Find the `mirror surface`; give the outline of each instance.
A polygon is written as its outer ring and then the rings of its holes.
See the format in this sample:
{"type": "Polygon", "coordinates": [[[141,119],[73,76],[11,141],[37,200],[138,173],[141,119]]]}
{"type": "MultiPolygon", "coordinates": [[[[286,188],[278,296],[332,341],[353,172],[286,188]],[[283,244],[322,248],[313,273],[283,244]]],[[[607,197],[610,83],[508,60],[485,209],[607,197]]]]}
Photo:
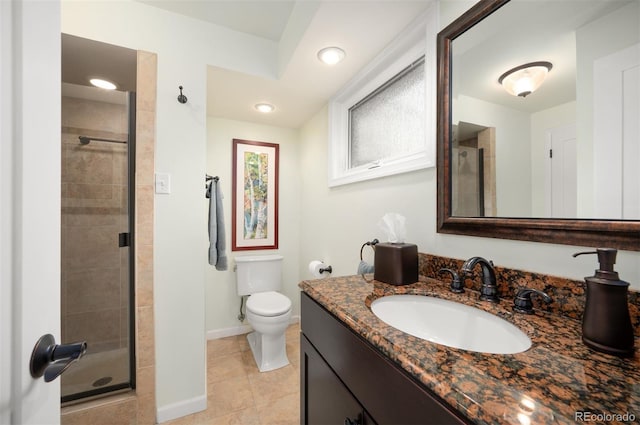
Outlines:
{"type": "Polygon", "coordinates": [[[637,143],[624,141],[623,133],[638,134],[638,64],[640,33],[639,1],[616,0],[553,1],[543,0],[480,0],[438,34],[437,171],[438,185],[437,232],[465,235],[586,246],[604,246],[640,252],[639,178],[636,164],[640,160],[637,143]],[[507,94],[498,81],[505,71],[538,60],[552,62],[547,78],[539,88],[522,98],[507,94]],[[558,166],[545,165],[544,157],[549,155],[548,145],[557,141],[562,148],[553,147],[553,156],[563,153],[575,163],[560,161],[558,166]],[[551,196],[551,172],[568,176],[562,190],[551,196]],[[631,119],[621,120],[623,102],[628,102],[631,119]],[[607,22],[616,18],[621,23],[612,28],[607,22]],[[564,44],[574,46],[575,53],[567,53],[564,44]]]}
{"type": "Polygon", "coordinates": [[[636,0],[589,0],[579,1],[537,0],[511,0],[453,39],[450,44],[451,132],[449,159],[450,163],[451,217],[499,217],[640,220],[640,2],[636,0]],[[510,95],[498,81],[500,75],[515,67],[537,61],[549,61],[552,66],[541,86],[526,97],[510,95]]]}

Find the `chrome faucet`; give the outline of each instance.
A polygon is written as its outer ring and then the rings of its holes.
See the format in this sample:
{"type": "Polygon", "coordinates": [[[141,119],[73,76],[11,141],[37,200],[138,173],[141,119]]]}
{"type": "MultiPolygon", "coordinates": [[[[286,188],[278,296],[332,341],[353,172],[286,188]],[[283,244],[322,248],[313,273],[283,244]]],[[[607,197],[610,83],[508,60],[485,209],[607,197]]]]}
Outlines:
{"type": "Polygon", "coordinates": [[[476,265],[480,263],[482,270],[482,286],[480,292],[480,299],[492,302],[499,302],[495,272],[492,262],[481,257],[472,257],[465,262],[462,266],[461,271],[465,275],[471,272],[476,265]]]}

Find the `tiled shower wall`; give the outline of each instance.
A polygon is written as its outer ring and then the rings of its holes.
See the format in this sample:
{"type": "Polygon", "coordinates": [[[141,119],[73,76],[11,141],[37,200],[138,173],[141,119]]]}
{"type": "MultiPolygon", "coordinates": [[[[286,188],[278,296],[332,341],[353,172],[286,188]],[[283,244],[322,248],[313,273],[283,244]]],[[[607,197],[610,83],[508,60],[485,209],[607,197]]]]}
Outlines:
{"type": "Polygon", "coordinates": [[[88,352],[92,353],[127,347],[129,335],[128,327],[129,287],[128,249],[118,248],[118,233],[128,231],[127,194],[127,144],[95,142],[85,145],[79,143],[79,135],[127,141],[128,121],[126,104],[115,104],[75,98],[62,97],[62,278],[61,282],[62,316],[62,336],[64,344],[85,339],[88,344],[88,352]]]}

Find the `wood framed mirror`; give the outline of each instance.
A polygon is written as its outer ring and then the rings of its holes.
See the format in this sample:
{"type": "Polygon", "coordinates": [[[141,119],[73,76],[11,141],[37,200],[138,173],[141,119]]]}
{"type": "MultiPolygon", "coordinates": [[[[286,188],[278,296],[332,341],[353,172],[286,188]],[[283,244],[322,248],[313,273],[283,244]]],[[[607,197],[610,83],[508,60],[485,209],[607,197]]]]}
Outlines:
{"type": "MultiPolygon", "coordinates": [[[[581,195],[585,187],[601,187],[599,192],[620,192],[601,176],[619,172],[616,162],[593,166],[601,171],[577,171],[573,179],[579,188],[570,213],[553,213],[545,204],[551,204],[552,195],[539,195],[550,199],[535,205],[536,191],[542,193],[548,185],[544,172],[535,170],[528,159],[516,159],[513,152],[532,152],[537,150],[530,141],[522,149],[513,146],[533,133],[534,118],[529,118],[529,126],[521,126],[522,134],[510,137],[508,147],[499,139],[509,132],[504,128],[494,128],[495,138],[494,142],[479,142],[468,149],[460,144],[464,128],[493,128],[492,123],[483,122],[484,117],[464,115],[463,111],[487,111],[490,100],[484,98],[473,106],[462,107],[462,96],[478,98],[482,96],[465,85],[471,78],[484,77],[487,82],[487,91],[505,99],[497,110],[516,109],[542,100],[544,92],[557,93],[563,90],[556,85],[565,68],[572,68],[562,60],[572,55],[554,56],[553,48],[562,41],[546,38],[548,34],[530,34],[531,40],[542,40],[540,50],[527,51],[525,47],[534,42],[517,40],[518,33],[535,32],[535,22],[548,33],[564,19],[547,7],[547,1],[529,2],[518,0],[481,0],[438,34],[437,45],[438,65],[437,124],[438,233],[444,233],[584,246],[607,246],[625,250],[640,251],[640,181],[635,173],[625,183],[627,189],[634,187],[631,201],[625,201],[627,212],[609,212],[618,209],[619,198],[595,199],[595,195],[581,195]],[[556,61],[541,89],[524,98],[507,94],[497,81],[503,72],[524,62],[556,61]],[[480,164],[479,187],[455,174],[476,156],[473,149],[489,158],[480,164]],[[459,208],[461,193],[469,185],[480,199],[473,199],[471,210],[459,208]],[[526,5],[537,7],[539,14],[547,10],[548,16],[518,15],[526,5]],[[507,45],[526,46],[506,61],[502,53],[508,51],[507,45]],[[471,66],[465,55],[477,58],[471,66]],[[510,191],[505,189],[507,185],[516,186],[510,191]],[[516,209],[528,205],[528,211],[516,209]],[[541,52],[553,57],[539,57],[541,52]]],[[[594,142],[603,129],[591,129],[604,106],[590,99],[591,106],[585,107],[576,102],[576,92],[582,90],[575,78],[575,68],[583,66],[585,54],[573,54],[573,83],[564,84],[574,92],[561,102],[573,114],[574,140],[578,140],[578,163],[594,165],[594,157],[603,156],[594,142]],[[586,133],[592,140],[582,153],[586,133]],[[579,114],[588,109],[589,121],[579,114]]],[[[566,32],[573,32],[574,49],[578,43],[587,44],[591,35],[582,28],[601,28],[607,16],[632,17],[630,32],[638,34],[638,12],[624,8],[638,8],[637,2],[588,0],[584,2],[554,2],[560,4],[591,3],[593,15],[566,11],[574,18],[566,32]]],[[[640,50],[640,40],[626,42],[634,55],[640,50]]],[[[605,48],[617,51],[625,50],[614,42],[605,43],[605,48]]],[[[557,116],[555,105],[547,105],[544,114],[557,116]]],[[[631,149],[640,158],[637,139],[631,149]]],[[[625,168],[630,169],[636,160],[635,155],[625,168]]],[[[593,69],[595,59],[586,62],[593,69]]],[[[578,101],[589,96],[579,94],[578,101]]],[[[632,82],[640,79],[635,73],[632,82]]]]}

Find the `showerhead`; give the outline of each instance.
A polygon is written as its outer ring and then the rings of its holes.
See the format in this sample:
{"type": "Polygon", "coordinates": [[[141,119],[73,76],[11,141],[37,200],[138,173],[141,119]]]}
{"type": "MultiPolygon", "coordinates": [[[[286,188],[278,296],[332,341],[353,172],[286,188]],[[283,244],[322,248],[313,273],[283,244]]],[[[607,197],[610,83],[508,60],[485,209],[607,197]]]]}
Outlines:
{"type": "Polygon", "coordinates": [[[458,154],[459,157],[466,158],[467,156],[467,151],[460,151],[458,154]]]}

